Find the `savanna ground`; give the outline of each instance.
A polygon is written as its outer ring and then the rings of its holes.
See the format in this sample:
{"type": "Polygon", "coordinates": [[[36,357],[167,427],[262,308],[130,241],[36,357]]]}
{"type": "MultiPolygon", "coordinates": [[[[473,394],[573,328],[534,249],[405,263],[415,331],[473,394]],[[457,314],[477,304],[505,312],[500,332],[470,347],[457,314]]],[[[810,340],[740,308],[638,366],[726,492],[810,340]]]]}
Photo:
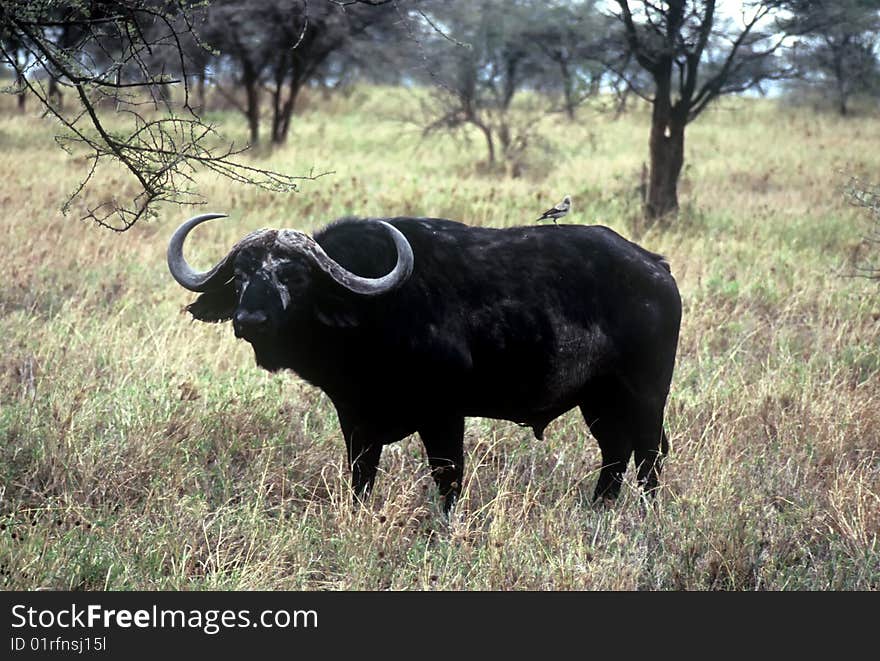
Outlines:
{"type": "MultiPolygon", "coordinates": [[[[291,374],[271,376],[255,368],[248,344],[235,340],[230,327],[192,323],[181,309],[192,297],[170,279],[163,254],[169,234],[191,211],[172,207],[121,236],[74,220],[85,199],[64,219],[57,210],[82,173],[84,162],[57,149],[47,121],[5,112],[0,117],[0,196],[3,267],[0,312],[0,588],[17,589],[876,589],[880,586],[880,295],[877,283],[849,276],[868,254],[863,238],[870,222],[840,194],[850,174],[878,178],[880,116],[840,119],[754,99],[722,102],[688,130],[681,217],[669,229],[639,227],[637,187],[646,148],[649,114],[637,109],[618,120],[584,109],[574,125],[554,115],[539,126],[548,150],[535,150],[519,179],[479,168],[483,145],[436,136],[422,141],[416,129],[386,118],[410,102],[403,92],[361,89],[348,98],[312,99],[295,124],[290,145],[256,161],[283,171],[334,170],[335,174],[302,184],[302,194],[279,196],[206,178],[198,181],[211,210],[231,212],[233,219],[196,231],[188,253],[197,265],[208,266],[246,232],[265,225],[312,230],[340,215],[434,215],[492,227],[527,223],[567,192],[575,199],[571,223],[602,223],[668,257],[683,294],[684,313],[679,356],[666,418],[672,445],[656,510],[643,511],[631,475],[616,506],[596,509],[589,502],[600,462],[598,449],[576,410],[551,424],[543,443],[512,423],[475,419],[467,421],[465,493],[451,522],[441,515],[418,438],[385,448],[375,495],[362,510],[350,507],[342,439],[328,398],[291,374]]],[[[221,119],[232,135],[244,136],[244,124],[232,114],[221,119]]],[[[125,189],[122,177],[104,175],[106,195],[125,189]]]]}

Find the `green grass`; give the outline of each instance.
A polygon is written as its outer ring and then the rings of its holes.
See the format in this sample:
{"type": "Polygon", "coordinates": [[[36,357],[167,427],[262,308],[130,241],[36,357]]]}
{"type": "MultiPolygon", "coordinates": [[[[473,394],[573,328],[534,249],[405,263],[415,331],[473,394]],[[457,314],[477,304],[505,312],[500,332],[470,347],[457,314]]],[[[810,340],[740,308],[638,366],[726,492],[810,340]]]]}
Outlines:
{"type": "MultiPolygon", "coordinates": [[[[181,309],[192,298],[171,280],[163,260],[167,237],[189,211],[167,206],[158,217],[120,236],[74,220],[89,200],[76,202],[69,219],[57,212],[85,165],[57,149],[46,121],[0,114],[0,197],[4,279],[0,297],[0,589],[877,589],[880,585],[880,296],[877,283],[847,276],[869,255],[862,239],[869,222],[839,191],[850,175],[875,175],[880,155],[868,137],[880,132],[880,118],[839,119],[756,100],[724,101],[689,128],[680,220],[667,229],[641,227],[635,193],[647,146],[648,116],[643,107],[617,120],[584,109],[576,123],[549,116],[538,128],[552,151],[535,153],[519,179],[485,171],[480,140],[421,139],[417,128],[398,119],[413,103],[403,91],[359,89],[349,97],[310,98],[285,148],[255,158],[255,163],[294,173],[334,170],[291,196],[278,196],[204,177],[198,183],[212,210],[231,212],[233,219],[199,231],[190,248],[193,261],[206,267],[245,232],[267,225],[313,230],[340,215],[436,215],[493,227],[526,223],[566,192],[574,197],[573,222],[602,223],[669,257],[685,303],[679,358],[667,413],[672,446],[656,511],[644,513],[631,475],[619,503],[603,510],[589,504],[599,465],[599,450],[576,411],[552,423],[542,443],[514,424],[476,419],[467,421],[465,494],[451,522],[441,516],[421,445],[416,437],[385,449],[376,493],[366,509],[350,507],[342,438],[328,398],[290,374],[271,376],[256,368],[248,345],[235,340],[229,327],[192,323],[181,309]]],[[[240,118],[217,117],[238,140],[246,133],[240,118]]],[[[121,185],[122,175],[108,174],[100,183],[109,194],[121,185]]]]}

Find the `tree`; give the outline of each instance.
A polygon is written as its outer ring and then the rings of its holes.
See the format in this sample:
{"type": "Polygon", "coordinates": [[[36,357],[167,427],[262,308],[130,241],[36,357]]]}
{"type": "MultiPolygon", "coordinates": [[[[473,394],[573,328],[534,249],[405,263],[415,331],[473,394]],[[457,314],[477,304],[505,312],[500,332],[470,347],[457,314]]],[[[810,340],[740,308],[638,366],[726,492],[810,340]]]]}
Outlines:
{"type": "Polygon", "coordinates": [[[785,75],[777,61],[777,53],[785,37],[777,31],[772,19],[779,3],[763,1],[744,4],[740,23],[718,16],[716,0],[670,0],[666,2],[615,0],[620,10],[616,15],[622,26],[625,43],[640,67],[650,75],[650,89],[640,86],[638,80],[629,81],[631,89],[653,104],[649,144],[650,162],[645,214],[650,220],[665,217],[678,210],[677,185],[684,161],[685,127],[693,121],[718,97],[756,87],[763,81],[785,75]]]}
{"type": "Polygon", "coordinates": [[[275,24],[270,18],[274,3],[267,0],[258,0],[247,2],[240,0],[216,0],[204,10],[204,23],[198,30],[198,37],[216,53],[215,69],[220,72],[228,71],[231,75],[233,88],[229,90],[221,75],[214,78],[218,89],[246,118],[249,130],[249,145],[256,146],[260,141],[261,86],[267,74],[273,49],[279,47],[285,49],[292,47],[295,43],[281,44],[265,35],[263,30],[275,28],[275,24]],[[244,103],[240,101],[234,90],[240,87],[244,92],[244,103]]]}
{"type": "Polygon", "coordinates": [[[525,35],[529,42],[537,45],[548,64],[533,83],[538,89],[561,92],[563,109],[569,119],[575,119],[575,109],[586,99],[598,94],[606,68],[601,61],[606,44],[604,36],[611,27],[610,18],[599,11],[596,0],[587,0],[580,2],[558,2],[542,3],[534,8],[535,12],[525,35]]]}
{"type": "Polygon", "coordinates": [[[26,89],[25,72],[27,68],[27,50],[19,35],[5,28],[0,34],[0,45],[8,66],[12,69],[15,81],[14,86],[8,90],[16,94],[18,111],[24,113],[26,109],[26,89]]]}
{"type": "Polygon", "coordinates": [[[279,191],[294,190],[300,177],[273,172],[245,164],[236,159],[242,150],[219,141],[213,126],[202,121],[189,104],[188,68],[180,46],[192,33],[192,3],[182,0],[55,0],[40,2],[5,0],[0,5],[0,59],[11,69],[33,98],[62,125],[64,132],[59,141],[68,150],[85,151],[88,166],[84,179],[62,208],[67,213],[74,198],[101,200],[88,206],[84,217],[112,230],[123,231],[154,210],[159,202],[195,203],[199,199],[193,188],[193,172],[205,168],[233,180],[279,191]],[[137,186],[130,199],[120,199],[127,187],[123,186],[108,197],[103,190],[87,193],[100,167],[120,163],[137,186]],[[72,91],[74,104],[53,102],[52,85],[72,91]],[[176,105],[165,91],[171,86],[182,87],[182,101],[176,105]]]}
{"type": "Polygon", "coordinates": [[[791,52],[791,59],[799,74],[799,79],[833,97],[839,115],[846,116],[849,112],[849,104],[852,97],[860,93],[877,93],[880,88],[880,68],[878,64],[878,32],[880,28],[880,2],[873,0],[793,0],[785,5],[791,16],[785,21],[786,31],[800,35],[791,52]]]}
{"type": "Polygon", "coordinates": [[[248,121],[251,146],[259,143],[262,92],[269,93],[271,115],[270,140],[275,146],[286,141],[299,93],[306,85],[323,77],[330,59],[350,51],[356,43],[372,41],[375,31],[389,36],[397,33],[398,14],[405,0],[389,3],[338,3],[331,0],[216,0],[204,9],[205,23],[199,30],[200,37],[217,52],[221,70],[233,74],[235,87],[241,86],[245,93],[245,101],[241,104],[235,91],[221,81],[217,81],[225,97],[245,115],[248,121]]]}
{"type": "Polygon", "coordinates": [[[428,33],[423,37],[430,82],[435,84],[431,98],[424,106],[426,117],[425,134],[443,130],[458,131],[468,126],[476,128],[485,140],[488,166],[493,168],[500,159],[510,159],[521,154],[533,137],[532,131],[541,115],[534,112],[515,114],[510,111],[516,94],[534,81],[538,70],[543,70],[544,64],[539,62],[540,50],[535,47],[530,31],[536,23],[536,11],[545,4],[536,0],[483,0],[475,3],[458,2],[430,7],[427,15],[431,26],[442,24],[447,32],[428,33]]]}

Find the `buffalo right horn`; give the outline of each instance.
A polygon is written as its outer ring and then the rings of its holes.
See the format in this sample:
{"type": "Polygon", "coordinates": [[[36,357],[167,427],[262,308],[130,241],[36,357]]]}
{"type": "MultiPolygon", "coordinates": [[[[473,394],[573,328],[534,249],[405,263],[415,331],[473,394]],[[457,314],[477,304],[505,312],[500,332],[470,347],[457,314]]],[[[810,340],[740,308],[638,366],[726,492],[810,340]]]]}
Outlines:
{"type": "Polygon", "coordinates": [[[414,257],[411,245],[403,234],[396,227],[384,221],[376,220],[391,237],[397,253],[396,263],[392,270],[384,276],[373,278],[356,275],[331,258],[313,238],[296,230],[279,230],[276,241],[287,249],[307,256],[336,282],[350,291],[365,296],[374,296],[391,291],[402,285],[411,275],[414,264],[414,257]]]}

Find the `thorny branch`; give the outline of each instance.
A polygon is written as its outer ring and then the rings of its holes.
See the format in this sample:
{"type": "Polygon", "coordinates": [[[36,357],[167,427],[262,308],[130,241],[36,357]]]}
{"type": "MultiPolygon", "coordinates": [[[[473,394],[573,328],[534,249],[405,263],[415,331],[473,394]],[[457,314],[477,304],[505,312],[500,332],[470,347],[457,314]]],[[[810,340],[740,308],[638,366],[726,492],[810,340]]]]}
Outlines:
{"type": "Polygon", "coordinates": [[[297,182],[329,174],[287,175],[243,163],[239,158],[246,148],[223,142],[214,127],[198,115],[190,105],[184,40],[202,46],[193,30],[191,13],[194,3],[183,0],[123,0],[105,2],[91,8],[76,0],[49,2],[10,0],[0,3],[0,60],[13,70],[24,87],[66,131],[55,139],[70,153],[85,151],[86,171],[80,183],[63,204],[62,211],[68,214],[75,200],[93,196],[90,185],[103,164],[120,163],[136,185],[136,193],[118,186],[114,193],[87,204],[83,218],[115,231],[124,232],[145,216],[152,216],[158,203],[198,204],[203,200],[195,189],[194,173],[205,169],[231,180],[278,192],[297,191],[297,182]],[[77,102],[65,109],[53,100],[46,86],[47,76],[57,87],[72,90],[77,102]],[[183,98],[175,104],[167,88],[181,82],[183,98]],[[26,54],[23,64],[16,50],[26,54]],[[175,70],[173,76],[166,73],[169,66],[175,70]],[[60,35],[74,35],[67,42],[60,35]],[[112,122],[107,107],[114,109],[112,122]]]}

